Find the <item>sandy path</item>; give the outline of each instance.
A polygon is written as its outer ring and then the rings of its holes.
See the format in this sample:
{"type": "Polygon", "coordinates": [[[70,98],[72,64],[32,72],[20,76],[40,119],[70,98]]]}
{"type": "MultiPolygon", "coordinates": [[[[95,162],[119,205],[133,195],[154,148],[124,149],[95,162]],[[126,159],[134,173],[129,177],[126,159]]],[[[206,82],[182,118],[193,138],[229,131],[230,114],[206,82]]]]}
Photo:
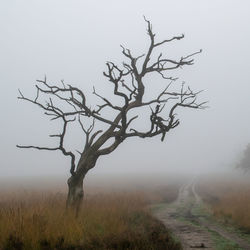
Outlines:
{"type": "Polygon", "coordinates": [[[250,244],[246,241],[240,238],[235,234],[225,230],[216,223],[211,221],[208,221],[207,217],[203,217],[202,215],[195,215],[192,211],[195,207],[199,207],[202,201],[198,194],[196,192],[194,179],[188,183],[184,185],[180,188],[178,197],[176,201],[170,205],[168,204],[162,204],[159,208],[155,209],[155,216],[163,222],[167,228],[169,228],[173,233],[181,242],[184,250],[189,249],[216,249],[214,241],[212,237],[211,231],[215,232],[225,239],[233,241],[237,243],[241,249],[250,250],[250,244]]]}

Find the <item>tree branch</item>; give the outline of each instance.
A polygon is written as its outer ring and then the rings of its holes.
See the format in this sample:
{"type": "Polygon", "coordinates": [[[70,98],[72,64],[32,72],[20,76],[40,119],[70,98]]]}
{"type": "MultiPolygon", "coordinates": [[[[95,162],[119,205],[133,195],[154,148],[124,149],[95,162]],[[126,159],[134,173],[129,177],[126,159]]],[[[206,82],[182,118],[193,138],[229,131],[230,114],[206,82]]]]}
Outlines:
{"type": "Polygon", "coordinates": [[[32,146],[24,146],[16,145],[20,148],[29,148],[52,151],[59,150],[66,156],[71,156],[71,175],[87,172],[81,168],[84,161],[91,158],[91,167],[93,167],[97,158],[101,155],[109,154],[115,150],[124,139],[132,137],[148,138],[161,135],[161,140],[163,141],[167,132],[178,126],[180,122],[175,113],[178,107],[185,108],[204,109],[206,102],[197,102],[197,96],[201,93],[192,91],[189,87],[186,88],[183,83],[179,91],[171,91],[172,83],[178,79],[176,77],[168,76],[166,72],[188,65],[192,65],[194,61],[193,57],[202,52],[201,50],[182,57],[178,60],[165,58],[162,53],[155,58],[155,49],[170,42],[183,39],[184,35],[177,36],[157,42],[156,37],[153,31],[151,22],[144,17],[147,27],[147,33],[150,43],[145,53],[135,57],[130,50],[122,46],[122,53],[126,60],[121,67],[112,62],[106,62],[107,69],[103,74],[113,86],[113,95],[122,99],[122,104],[118,105],[114,105],[112,100],[97,93],[94,87],[92,94],[98,97],[102,102],[93,108],[88,103],[84,92],[78,88],[61,81],[60,86],[48,84],[46,79],[37,81],[35,99],[30,99],[24,96],[20,90],[18,99],[24,100],[34,104],[41,108],[52,120],[61,119],[63,122],[62,132],[50,136],[59,138],[59,144],[56,148],[32,146]],[[77,164],[76,172],[76,158],[73,152],[66,150],[64,146],[64,141],[67,131],[67,127],[70,122],[74,122],[78,118],[78,122],[86,138],[83,152],[78,151],[80,154],[80,159],[77,164]],[[155,97],[145,101],[144,98],[145,89],[144,80],[146,76],[155,73],[160,75],[163,80],[171,80],[164,89],[155,97]],[[132,113],[137,108],[143,107],[148,107],[152,110],[148,118],[149,128],[145,131],[140,131],[135,128],[131,128],[131,124],[139,117],[140,113],[132,113]],[[101,129],[94,132],[95,121],[108,126],[106,130],[101,129]],[[86,119],[92,119],[92,123],[87,129],[81,120],[82,116],[86,119]],[[102,149],[103,145],[110,139],[114,139],[114,142],[109,146],[102,149]],[[107,107],[116,113],[110,115],[107,111],[107,107]],[[48,98],[42,99],[46,94],[48,98]]]}

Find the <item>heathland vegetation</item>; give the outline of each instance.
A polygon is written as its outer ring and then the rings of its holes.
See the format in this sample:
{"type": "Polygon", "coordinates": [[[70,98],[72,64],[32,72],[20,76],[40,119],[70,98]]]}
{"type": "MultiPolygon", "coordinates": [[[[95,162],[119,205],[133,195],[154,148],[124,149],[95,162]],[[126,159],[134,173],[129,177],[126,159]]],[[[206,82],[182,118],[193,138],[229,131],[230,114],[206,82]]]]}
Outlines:
{"type": "Polygon", "coordinates": [[[1,206],[0,207],[0,249],[90,249],[181,249],[180,244],[173,240],[171,235],[160,222],[153,217],[147,207],[153,202],[170,201],[176,198],[178,188],[173,186],[166,187],[160,187],[146,194],[141,190],[132,190],[112,192],[108,191],[101,192],[97,191],[89,192],[82,206],[82,209],[77,219],[74,213],[66,212],[64,204],[65,204],[66,194],[62,193],[51,193],[40,191],[22,191],[4,192],[0,193],[1,206]]]}
{"type": "Polygon", "coordinates": [[[241,229],[246,232],[250,232],[250,186],[248,178],[227,178],[226,180],[220,177],[221,178],[210,180],[200,182],[199,189],[203,199],[209,206],[214,216],[221,221],[227,224],[233,225],[241,229]]]}

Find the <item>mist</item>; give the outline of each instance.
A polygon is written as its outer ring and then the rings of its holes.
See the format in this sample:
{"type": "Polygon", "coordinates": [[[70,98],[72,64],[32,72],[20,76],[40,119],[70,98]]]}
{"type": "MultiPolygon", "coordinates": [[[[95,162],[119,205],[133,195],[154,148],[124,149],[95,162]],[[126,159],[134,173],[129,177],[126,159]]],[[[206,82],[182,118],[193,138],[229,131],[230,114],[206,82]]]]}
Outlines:
{"type": "MultiPolygon", "coordinates": [[[[43,79],[45,75],[50,83],[57,83],[63,79],[65,83],[75,85],[83,90],[91,104],[95,104],[91,93],[93,84],[99,92],[109,97],[111,92],[108,84],[102,73],[105,69],[105,63],[111,60],[118,63],[123,61],[120,44],[124,45],[136,55],[141,55],[150,44],[146,31],[146,25],[143,15],[152,22],[156,38],[160,40],[169,38],[176,35],[185,34],[185,39],[165,45],[161,52],[171,58],[178,58],[201,49],[204,51],[195,57],[195,64],[172,72],[172,76],[179,77],[179,82],[184,81],[195,90],[204,90],[199,96],[199,100],[209,102],[206,110],[192,110],[186,109],[178,111],[181,124],[166,135],[166,140],[162,143],[159,136],[152,139],[129,139],[122,143],[116,151],[99,159],[95,168],[90,172],[88,179],[97,176],[131,176],[172,174],[179,175],[195,175],[213,172],[217,173],[234,169],[241,156],[241,153],[250,140],[249,56],[250,32],[249,1],[208,0],[172,1],[110,1],[67,1],[63,0],[25,1],[10,0],[0,2],[0,27],[1,31],[0,46],[0,80],[1,84],[0,101],[1,116],[0,145],[1,156],[0,163],[0,179],[8,178],[35,177],[39,178],[69,176],[70,160],[58,152],[45,152],[33,150],[23,150],[16,148],[16,144],[48,146],[55,142],[47,136],[56,131],[58,124],[53,123],[34,105],[17,100],[19,88],[26,95],[32,98],[36,95],[35,84],[36,79],[43,79]]],[[[78,130],[72,129],[68,143],[80,146],[83,142],[78,130]]],[[[148,93],[154,93],[155,87],[159,80],[149,79],[147,83],[148,93]]]]}

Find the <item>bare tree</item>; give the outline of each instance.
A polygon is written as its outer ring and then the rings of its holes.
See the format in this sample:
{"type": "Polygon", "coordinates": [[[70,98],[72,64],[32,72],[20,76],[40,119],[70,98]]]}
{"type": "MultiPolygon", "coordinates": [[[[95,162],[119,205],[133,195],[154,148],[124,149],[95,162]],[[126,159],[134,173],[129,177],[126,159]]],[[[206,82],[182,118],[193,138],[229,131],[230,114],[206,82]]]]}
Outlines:
{"type": "Polygon", "coordinates": [[[178,126],[180,122],[175,113],[178,108],[187,108],[200,109],[204,108],[205,102],[197,103],[196,100],[199,93],[193,91],[183,83],[178,91],[170,90],[177,79],[166,75],[167,72],[184,66],[193,64],[193,56],[201,52],[201,50],[183,57],[178,60],[166,59],[161,52],[154,61],[150,58],[154,56],[155,49],[173,41],[183,39],[184,35],[174,37],[156,43],[151,22],[145,19],[147,26],[147,33],[150,40],[150,44],[145,54],[138,56],[134,56],[129,49],[121,46],[123,54],[126,60],[119,66],[112,62],[106,62],[107,69],[103,74],[113,86],[113,95],[120,98],[120,105],[115,105],[112,100],[96,92],[95,87],[92,93],[102,101],[102,105],[96,105],[94,109],[88,104],[84,92],[78,88],[70,85],[66,85],[63,81],[58,85],[52,85],[47,82],[46,78],[43,80],[37,80],[38,84],[36,86],[37,93],[34,99],[27,98],[19,91],[20,95],[18,98],[32,103],[44,110],[46,115],[50,116],[52,120],[60,119],[63,123],[62,130],[59,134],[49,135],[59,139],[59,143],[57,147],[45,147],[17,145],[20,148],[29,148],[53,151],[60,150],[65,156],[69,156],[71,160],[70,172],[71,176],[68,180],[68,191],[67,206],[75,207],[78,210],[83,198],[83,181],[85,176],[89,170],[95,167],[97,160],[100,156],[109,154],[115,150],[123,141],[131,137],[149,138],[160,135],[163,142],[166,133],[178,126]],[[74,151],[70,151],[65,148],[64,141],[68,126],[73,122],[78,122],[85,136],[85,146],[80,152],[79,160],[78,161],[74,151]],[[145,101],[145,88],[144,77],[153,74],[158,74],[166,83],[164,89],[155,97],[148,101],[145,101]],[[148,129],[144,131],[135,127],[135,122],[142,114],[139,108],[146,108],[149,110],[148,119],[148,129]],[[104,130],[96,130],[95,126],[97,122],[106,125],[104,130]],[[84,122],[86,118],[92,119],[92,123],[88,128],[84,122]],[[63,107],[57,105],[58,101],[66,103],[63,107]],[[107,118],[108,114],[112,114],[112,118],[107,118]],[[108,109],[112,111],[108,113],[104,111],[108,109]],[[48,98],[42,98],[46,95],[48,98]]]}
{"type": "Polygon", "coordinates": [[[241,169],[246,173],[250,171],[250,144],[248,144],[245,149],[243,153],[243,155],[240,162],[237,166],[237,168],[240,168],[241,169]]]}

